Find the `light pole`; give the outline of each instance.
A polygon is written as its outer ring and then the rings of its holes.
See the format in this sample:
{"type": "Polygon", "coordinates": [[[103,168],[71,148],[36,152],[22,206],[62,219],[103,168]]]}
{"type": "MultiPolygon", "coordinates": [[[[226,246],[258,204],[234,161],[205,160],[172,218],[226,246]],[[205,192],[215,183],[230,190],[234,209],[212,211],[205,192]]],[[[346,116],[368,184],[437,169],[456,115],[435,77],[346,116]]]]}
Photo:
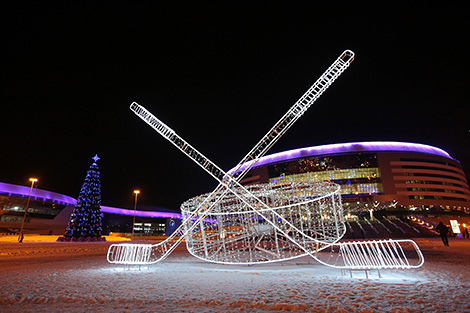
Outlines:
{"type": "Polygon", "coordinates": [[[37,178],[32,178],[28,179],[31,181],[31,186],[27,202],[25,209],[24,215],[22,223],[19,234],[18,240],[21,244],[23,240],[23,230],[25,222],[28,209],[30,201],[30,199],[33,187],[35,182],[39,181],[38,180],[37,178]]]}
{"type": "Polygon", "coordinates": [[[137,197],[140,192],[139,190],[134,190],[135,197],[134,212],[133,223],[131,239],[132,241],[134,236],[135,220],[136,209],[137,201],[137,197]]]}

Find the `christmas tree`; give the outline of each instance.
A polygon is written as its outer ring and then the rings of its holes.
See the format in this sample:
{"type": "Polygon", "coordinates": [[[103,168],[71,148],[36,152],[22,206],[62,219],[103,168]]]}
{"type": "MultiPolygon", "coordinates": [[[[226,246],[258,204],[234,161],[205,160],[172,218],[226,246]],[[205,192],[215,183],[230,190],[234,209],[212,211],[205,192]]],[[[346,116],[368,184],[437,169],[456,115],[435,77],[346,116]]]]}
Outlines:
{"type": "Polygon", "coordinates": [[[102,230],[101,211],[100,207],[101,203],[101,195],[100,174],[97,163],[100,158],[96,155],[92,158],[94,161],[87,172],[84,182],[80,191],[76,205],[71,215],[64,237],[59,238],[59,241],[103,241],[105,237],[101,237],[102,230]]]}

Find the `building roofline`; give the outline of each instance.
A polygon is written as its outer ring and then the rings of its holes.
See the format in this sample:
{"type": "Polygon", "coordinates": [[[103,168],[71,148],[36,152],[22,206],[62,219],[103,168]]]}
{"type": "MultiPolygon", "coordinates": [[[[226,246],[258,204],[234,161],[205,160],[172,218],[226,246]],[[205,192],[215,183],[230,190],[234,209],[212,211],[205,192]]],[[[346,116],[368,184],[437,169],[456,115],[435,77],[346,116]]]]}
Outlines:
{"type": "MultiPolygon", "coordinates": [[[[385,141],[371,141],[369,142],[356,142],[332,144],[308,147],[285,151],[261,157],[256,163],[253,168],[261,167],[267,165],[293,160],[301,158],[319,156],[329,155],[348,154],[366,152],[398,152],[417,153],[440,156],[454,160],[447,152],[439,148],[423,144],[403,142],[385,141]]],[[[242,167],[238,170],[241,171],[249,166],[254,161],[250,161],[242,165],[242,167]]],[[[234,169],[230,169],[229,173],[232,173],[234,169]]]]}
{"type": "Polygon", "coordinates": [[[32,188],[30,187],[0,182],[0,193],[11,195],[19,195],[24,197],[28,197],[31,189],[31,198],[36,200],[41,199],[44,201],[48,201],[61,204],[74,206],[77,200],[68,196],[53,192],[36,188],[32,188]]]}
{"type": "MultiPolygon", "coordinates": [[[[31,199],[40,200],[71,206],[76,206],[76,199],[72,197],[49,191],[36,188],[31,189],[31,199]]],[[[23,186],[0,182],[0,194],[17,195],[28,198],[31,187],[23,186]]],[[[146,211],[135,210],[135,216],[140,217],[163,218],[181,218],[181,214],[174,212],[146,211]]],[[[130,216],[134,216],[134,210],[112,207],[101,205],[101,212],[106,213],[130,216]]]]}

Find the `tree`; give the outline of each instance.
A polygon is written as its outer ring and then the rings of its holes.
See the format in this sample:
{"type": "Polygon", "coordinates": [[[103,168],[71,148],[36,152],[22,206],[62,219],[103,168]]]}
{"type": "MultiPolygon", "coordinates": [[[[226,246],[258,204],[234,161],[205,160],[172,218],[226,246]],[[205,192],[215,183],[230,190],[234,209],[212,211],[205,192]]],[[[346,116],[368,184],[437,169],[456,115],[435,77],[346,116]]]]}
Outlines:
{"type": "Polygon", "coordinates": [[[87,172],[85,179],[80,191],[76,205],[72,213],[67,227],[65,233],[65,240],[75,240],[89,238],[88,240],[96,240],[101,237],[102,230],[101,209],[101,193],[100,174],[97,163],[100,158],[96,155],[92,158],[94,161],[87,172]]]}

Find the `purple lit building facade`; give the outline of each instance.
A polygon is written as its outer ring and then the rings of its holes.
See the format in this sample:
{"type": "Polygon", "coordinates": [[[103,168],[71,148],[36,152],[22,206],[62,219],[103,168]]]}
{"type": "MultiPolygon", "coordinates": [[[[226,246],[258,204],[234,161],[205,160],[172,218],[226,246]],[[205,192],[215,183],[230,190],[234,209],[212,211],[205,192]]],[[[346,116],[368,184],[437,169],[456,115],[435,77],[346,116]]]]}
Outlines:
{"type": "MultiPolygon", "coordinates": [[[[24,228],[26,233],[46,234],[63,235],[71,214],[76,203],[76,199],[68,196],[45,190],[33,188],[31,194],[31,199],[24,228]]],[[[105,206],[101,206],[101,211],[103,215],[103,232],[106,236],[109,232],[130,233],[132,230],[134,212],[136,216],[136,222],[135,227],[136,235],[162,235],[172,233],[181,222],[181,214],[163,209],[149,211],[135,210],[105,206]]],[[[29,187],[0,182],[0,234],[13,233],[18,231],[23,220],[24,211],[30,191],[29,187]]]]}
{"type": "MultiPolygon", "coordinates": [[[[400,209],[460,212],[470,213],[470,195],[469,186],[460,162],[441,149],[427,145],[398,142],[357,142],[309,147],[292,150],[265,156],[258,161],[242,181],[244,185],[273,182],[308,181],[331,181],[341,185],[342,200],[346,210],[369,210],[380,203],[390,205],[400,209]]],[[[63,235],[77,199],[68,196],[44,190],[33,188],[25,226],[25,232],[63,235]]],[[[14,232],[20,228],[30,188],[27,186],[21,186],[0,182],[0,234],[14,232]]],[[[181,224],[181,214],[162,209],[148,211],[136,210],[136,231],[148,234],[170,234],[181,224]]],[[[102,206],[104,235],[110,232],[131,232],[134,210],[130,209],[102,206]]]]}
{"type": "Polygon", "coordinates": [[[242,181],[244,185],[257,183],[301,181],[321,181],[326,180],[340,184],[343,202],[346,207],[351,205],[366,204],[372,206],[376,203],[391,203],[396,207],[404,209],[435,209],[464,211],[470,214],[470,195],[469,186],[460,162],[441,149],[427,145],[401,142],[356,142],[352,143],[335,144],[303,148],[283,152],[265,156],[259,160],[248,174],[242,181]]]}

